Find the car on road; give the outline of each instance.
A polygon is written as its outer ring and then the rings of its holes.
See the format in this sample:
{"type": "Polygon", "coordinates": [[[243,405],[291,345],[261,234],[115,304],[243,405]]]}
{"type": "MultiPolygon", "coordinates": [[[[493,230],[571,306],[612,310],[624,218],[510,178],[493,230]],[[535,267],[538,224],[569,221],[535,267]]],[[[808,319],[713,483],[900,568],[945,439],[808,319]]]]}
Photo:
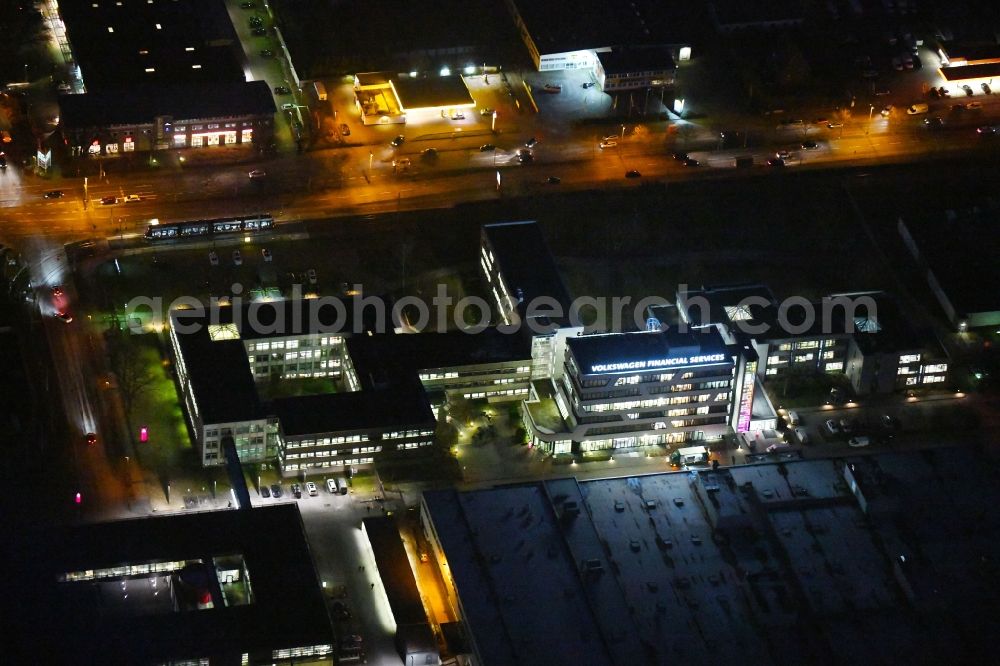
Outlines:
{"type": "Polygon", "coordinates": [[[142,200],[140,195],[136,194],[130,194],[125,196],[122,200],[125,203],[134,203],[139,202],[142,200]]]}
{"type": "Polygon", "coordinates": [[[315,286],[318,282],[318,277],[315,269],[311,268],[307,272],[307,277],[309,284],[315,286]]]}
{"type": "Polygon", "coordinates": [[[672,155],[673,159],[679,161],[684,161],[688,159],[688,153],[684,152],[673,152],[672,155]]]}
{"type": "Polygon", "coordinates": [[[421,155],[422,159],[427,160],[433,160],[437,159],[438,155],[438,151],[434,148],[427,148],[422,151],[421,155]]]}
{"type": "Polygon", "coordinates": [[[774,157],[767,160],[767,166],[775,168],[783,168],[785,165],[785,159],[777,157],[774,157]]]}
{"type": "Polygon", "coordinates": [[[305,483],[306,490],[309,496],[318,496],[318,489],[315,483],[311,481],[305,483]]]}
{"type": "Polygon", "coordinates": [[[279,95],[287,95],[291,93],[290,89],[285,86],[276,86],[273,90],[274,94],[279,95]]]}
{"type": "Polygon", "coordinates": [[[533,148],[538,142],[536,138],[534,137],[530,137],[525,143],[525,147],[529,148],[533,148]]]}
{"type": "Polygon", "coordinates": [[[870,438],[865,436],[851,437],[848,442],[848,446],[855,448],[860,448],[869,446],[871,442],[870,438]]]}
{"type": "Polygon", "coordinates": [[[402,145],[405,141],[405,137],[402,135],[398,135],[389,143],[394,147],[398,147],[402,145]]]}
{"type": "Polygon", "coordinates": [[[252,27],[263,27],[263,19],[259,16],[253,16],[248,20],[248,24],[252,27]]]}
{"type": "Polygon", "coordinates": [[[840,428],[836,421],[829,419],[824,422],[824,432],[828,435],[833,436],[838,436],[841,432],[840,428]]]}
{"type": "Polygon", "coordinates": [[[101,205],[113,205],[118,203],[118,198],[114,196],[105,196],[100,199],[101,205]]]}
{"type": "Polygon", "coordinates": [[[966,96],[973,96],[974,93],[971,87],[967,84],[961,86],[961,89],[965,92],[966,96]]]}
{"type": "Polygon", "coordinates": [[[283,494],[282,488],[280,484],[271,484],[270,489],[271,489],[271,493],[274,498],[281,498],[283,494]]]}
{"type": "Polygon", "coordinates": [[[559,177],[555,176],[550,176],[544,181],[548,184],[559,184],[561,183],[561,179],[559,177]]]}
{"type": "Polygon", "coordinates": [[[480,146],[479,151],[482,152],[490,152],[496,150],[496,145],[487,143],[480,146]]]}
{"type": "Polygon", "coordinates": [[[329,477],[326,481],[326,486],[329,493],[334,494],[338,494],[337,486],[335,480],[329,477]]]}
{"type": "Polygon", "coordinates": [[[491,107],[487,107],[485,108],[481,108],[479,111],[480,116],[484,116],[482,117],[493,115],[494,111],[491,107]]]}
{"type": "Polygon", "coordinates": [[[302,489],[299,483],[292,483],[291,486],[291,491],[293,495],[296,499],[300,499],[302,496],[302,489]]]}
{"type": "Polygon", "coordinates": [[[555,84],[545,84],[543,88],[545,92],[556,94],[554,93],[560,93],[562,88],[561,85],[555,84]]]}
{"type": "Polygon", "coordinates": [[[290,111],[295,109],[296,105],[293,103],[286,102],[281,105],[281,110],[286,111],[290,111]]]}
{"type": "Polygon", "coordinates": [[[350,136],[351,132],[350,127],[345,123],[341,123],[338,128],[342,136],[350,136]]]}
{"type": "Polygon", "coordinates": [[[232,251],[232,261],[235,266],[241,266],[243,262],[242,257],[240,250],[237,249],[232,251]]]}
{"type": "Polygon", "coordinates": [[[271,252],[268,248],[262,248],[261,253],[263,260],[267,263],[271,263],[273,259],[273,256],[271,252]]]}
{"type": "Polygon", "coordinates": [[[218,266],[220,264],[218,255],[216,251],[212,250],[209,254],[209,260],[211,266],[218,266]]]}
{"type": "Polygon", "coordinates": [[[625,174],[625,178],[631,179],[640,178],[642,174],[637,170],[628,170],[625,174]]]}
{"type": "Polygon", "coordinates": [[[982,136],[992,136],[996,134],[998,130],[996,126],[979,126],[976,131],[982,136]]]}
{"type": "Polygon", "coordinates": [[[775,153],[775,158],[783,160],[787,160],[792,156],[788,150],[780,150],[775,153]]]}
{"type": "Polygon", "coordinates": [[[258,27],[251,28],[251,34],[256,37],[261,37],[266,36],[267,32],[263,27],[258,27]]]}
{"type": "Polygon", "coordinates": [[[67,324],[72,323],[73,319],[72,315],[65,309],[61,309],[56,312],[55,316],[62,321],[67,324]]]}
{"type": "Polygon", "coordinates": [[[874,89],[875,96],[887,96],[891,94],[891,90],[886,87],[882,86],[874,89]]]}
{"type": "Polygon", "coordinates": [[[900,425],[899,419],[888,414],[883,414],[880,419],[882,426],[889,429],[898,429],[900,425]]]}
{"type": "Polygon", "coordinates": [[[599,147],[602,149],[617,147],[618,145],[618,141],[614,139],[605,139],[600,142],[599,147]]]}
{"type": "Polygon", "coordinates": [[[274,57],[274,53],[272,50],[268,49],[264,49],[259,52],[259,56],[266,58],[272,58],[274,57]]]}
{"type": "Polygon", "coordinates": [[[584,89],[588,89],[597,85],[593,82],[585,82],[580,86],[584,89]]]}
{"type": "Polygon", "coordinates": [[[8,165],[5,153],[1,152],[0,153],[0,169],[6,169],[8,165]]]}
{"type": "Polygon", "coordinates": [[[96,433],[88,432],[85,437],[85,441],[88,446],[96,445],[97,441],[97,437],[96,433]]]}
{"type": "Polygon", "coordinates": [[[245,1],[247,2],[242,2],[240,3],[240,7],[244,9],[255,9],[257,5],[253,2],[245,1]]]}
{"type": "Polygon", "coordinates": [[[261,169],[255,169],[248,172],[248,176],[251,180],[263,178],[267,175],[265,170],[261,169]]]}
{"type": "Polygon", "coordinates": [[[924,124],[927,128],[933,130],[940,129],[944,126],[944,122],[939,116],[932,117],[923,119],[924,124]]]}
{"type": "Polygon", "coordinates": [[[683,166],[688,167],[696,167],[700,165],[699,160],[692,158],[688,158],[683,161],[683,166]]]}
{"type": "Polygon", "coordinates": [[[891,114],[893,107],[892,105],[886,105],[881,108],[880,115],[884,117],[888,118],[891,114]]]}
{"type": "Polygon", "coordinates": [[[802,149],[809,150],[815,150],[819,148],[819,145],[816,141],[808,140],[801,143],[800,146],[802,149]]]}
{"type": "Polygon", "coordinates": [[[827,128],[830,129],[841,128],[845,125],[841,122],[836,122],[832,121],[827,123],[827,128]]]}
{"type": "Polygon", "coordinates": [[[521,163],[527,163],[533,161],[533,155],[531,151],[527,149],[520,149],[517,154],[518,161],[521,163]]]}
{"type": "Polygon", "coordinates": [[[54,298],[60,298],[64,296],[64,292],[61,286],[57,285],[51,286],[51,293],[54,298]]]}
{"type": "Polygon", "coordinates": [[[265,485],[263,485],[260,489],[260,493],[263,498],[270,498],[271,494],[269,487],[265,485]]]}
{"type": "Polygon", "coordinates": [[[64,191],[60,190],[52,190],[44,193],[43,197],[47,199],[56,199],[64,197],[65,195],[64,191]]]}
{"type": "Polygon", "coordinates": [[[992,93],[992,91],[990,85],[986,82],[982,82],[981,84],[981,88],[984,93],[988,95],[992,93]]]}

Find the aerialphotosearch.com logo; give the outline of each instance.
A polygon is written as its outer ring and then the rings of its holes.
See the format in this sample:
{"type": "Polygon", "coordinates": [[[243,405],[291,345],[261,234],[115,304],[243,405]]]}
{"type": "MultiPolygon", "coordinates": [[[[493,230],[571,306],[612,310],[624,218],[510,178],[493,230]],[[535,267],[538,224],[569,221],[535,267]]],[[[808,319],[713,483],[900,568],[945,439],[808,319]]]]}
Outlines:
{"type": "MultiPolygon", "coordinates": [[[[212,297],[207,305],[196,297],[178,297],[165,308],[162,297],[135,296],[125,307],[131,332],[140,333],[150,324],[158,331],[166,322],[168,313],[173,313],[172,325],[178,334],[192,334],[204,326],[233,324],[245,334],[267,336],[351,333],[382,333],[400,330],[415,332],[442,332],[460,330],[474,335],[493,325],[499,332],[512,334],[526,327],[533,334],[547,334],[564,327],[580,328],[584,334],[641,331],[651,327],[651,308],[673,307],[673,301],[656,295],[637,299],[628,296],[575,298],[566,307],[556,299],[544,296],[513,304],[501,310],[479,296],[449,296],[447,284],[438,284],[432,299],[413,296],[391,299],[363,294],[363,285],[354,285],[355,297],[304,297],[301,285],[294,285],[288,299],[263,301],[243,298],[244,287],[238,283],[232,285],[230,297],[212,297]]],[[[811,331],[824,334],[853,333],[857,319],[877,321],[877,303],[871,295],[830,296],[817,303],[796,295],[777,302],[753,294],[726,308],[731,314],[726,321],[715,321],[717,311],[706,298],[697,294],[684,299],[674,321],[654,322],[652,327],[684,333],[695,332],[712,324],[723,323],[732,331],[754,336],[777,331],[791,336],[811,331]]],[[[680,285],[678,293],[685,293],[687,285],[680,285]]]]}

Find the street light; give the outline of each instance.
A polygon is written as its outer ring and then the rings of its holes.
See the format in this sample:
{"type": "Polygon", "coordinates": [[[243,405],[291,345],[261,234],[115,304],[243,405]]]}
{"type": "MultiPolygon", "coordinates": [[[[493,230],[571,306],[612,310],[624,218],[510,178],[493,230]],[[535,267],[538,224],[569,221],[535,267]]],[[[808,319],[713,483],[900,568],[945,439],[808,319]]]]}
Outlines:
{"type": "Polygon", "coordinates": [[[871,124],[873,115],[874,108],[874,104],[870,104],[870,110],[869,114],[868,125],[866,128],[866,135],[869,134],[871,124]]]}

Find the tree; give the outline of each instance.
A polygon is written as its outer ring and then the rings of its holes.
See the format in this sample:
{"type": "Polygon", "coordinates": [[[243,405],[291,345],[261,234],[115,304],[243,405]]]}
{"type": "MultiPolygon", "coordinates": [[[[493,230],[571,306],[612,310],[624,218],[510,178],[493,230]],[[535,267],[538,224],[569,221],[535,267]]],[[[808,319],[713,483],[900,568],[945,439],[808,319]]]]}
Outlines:
{"type": "Polygon", "coordinates": [[[127,418],[130,414],[137,398],[147,391],[153,383],[155,378],[149,367],[143,360],[140,347],[131,335],[119,331],[113,332],[109,340],[109,347],[110,367],[116,376],[123,405],[127,418]]]}
{"type": "Polygon", "coordinates": [[[4,37],[0,41],[0,82],[25,80],[25,64],[37,66],[40,61],[38,57],[47,35],[47,30],[42,16],[34,3],[21,0],[0,0],[0,34],[4,37]]]}

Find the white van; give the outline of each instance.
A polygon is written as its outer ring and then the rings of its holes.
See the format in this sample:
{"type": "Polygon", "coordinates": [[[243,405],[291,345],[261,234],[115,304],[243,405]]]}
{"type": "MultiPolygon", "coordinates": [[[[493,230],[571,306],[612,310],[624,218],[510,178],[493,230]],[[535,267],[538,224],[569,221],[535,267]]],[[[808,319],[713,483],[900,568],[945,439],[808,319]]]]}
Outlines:
{"type": "Polygon", "coordinates": [[[798,426],[801,422],[799,415],[794,410],[789,410],[786,415],[786,421],[789,426],[798,426]]]}
{"type": "Polygon", "coordinates": [[[925,114],[929,112],[929,108],[928,104],[924,103],[914,103],[908,107],[906,112],[908,115],[912,115],[925,114]]]}

